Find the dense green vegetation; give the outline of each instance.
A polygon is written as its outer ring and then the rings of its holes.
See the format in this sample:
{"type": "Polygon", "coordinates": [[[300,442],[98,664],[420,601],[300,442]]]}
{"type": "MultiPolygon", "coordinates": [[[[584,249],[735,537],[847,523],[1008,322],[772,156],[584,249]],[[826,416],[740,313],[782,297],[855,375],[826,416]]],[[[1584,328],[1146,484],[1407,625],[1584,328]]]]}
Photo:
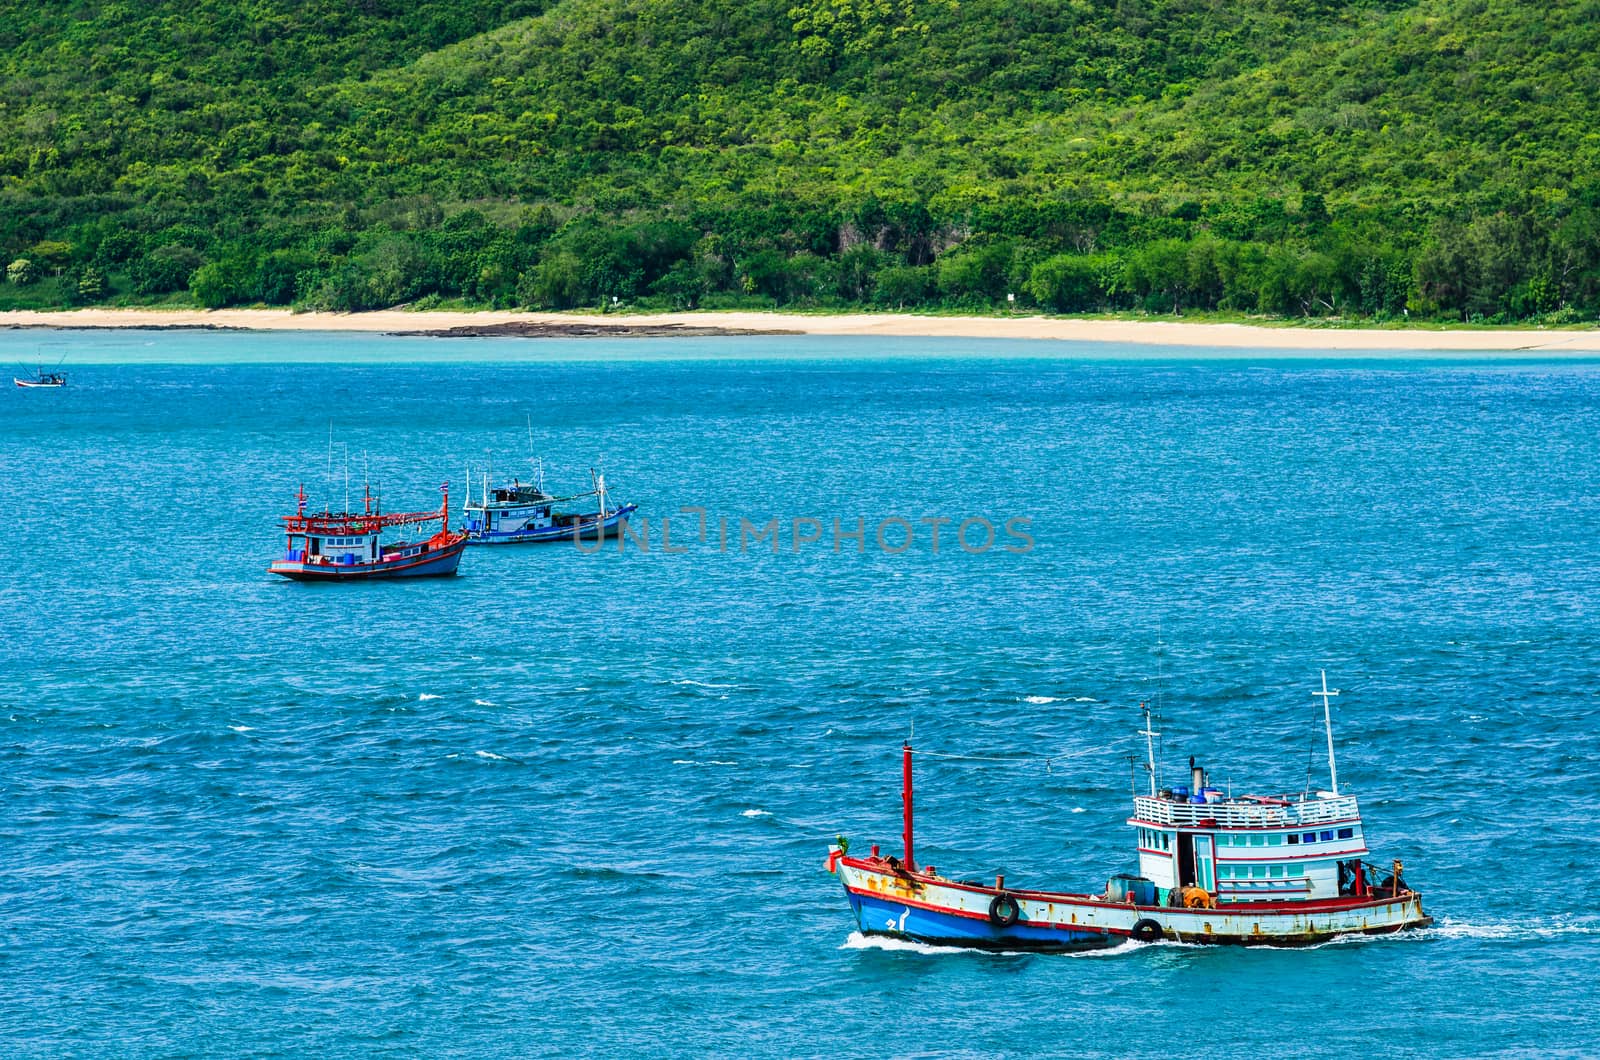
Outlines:
{"type": "Polygon", "coordinates": [[[991,308],[1011,303],[1058,312],[1215,310],[1297,316],[1568,322],[1600,317],[1600,7],[1600,0],[1537,5],[1521,0],[1266,0],[413,0],[215,0],[37,5],[0,1],[0,307],[106,302],[293,305],[344,310],[436,302],[562,308],[600,305],[991,308]]]}

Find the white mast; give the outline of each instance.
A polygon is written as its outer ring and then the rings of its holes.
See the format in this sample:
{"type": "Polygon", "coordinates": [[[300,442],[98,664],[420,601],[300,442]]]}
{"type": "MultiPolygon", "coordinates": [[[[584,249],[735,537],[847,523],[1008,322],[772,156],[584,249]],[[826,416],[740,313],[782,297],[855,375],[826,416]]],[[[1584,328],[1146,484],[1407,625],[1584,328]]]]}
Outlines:
{"type": "Polygon", "coordinates": [[[1321,673],[1322,685],[1321,691],[1313,693],[1314,697],[1321,697],[1324,703],[1325,725],[1327,738],[1328,756],[1330,772],[1331,794],[1337,798],[1338,793],[1337,776],[1335,761],[1333,737],[1331,725],[1331,698],[1339,694],[1339,690],[1328,690],[1326,682],[1326,674],[1324,669],[1321,673]]]}
{"type": "Polygon", "coordinates": [[[1150,782],[1150,796],[1155,797],[1157,790],[1157,785],[1153,747],[1153,739],[1161,734],[1153,730],[1151,722],[1151,713],[1147,704],[1141,703],[1145,716],[1145,727],[1138,733],[1147,737],[1147,753],[1148,761],[1147,770],[1150,782]]]}
{"type": "Polygon", "coordinates": [[[591,476],[594,487],[594,491],[599,501],[599,519],[603,522],[607,515],[606,491],[603,473],[598,475],[595,469],[591,468],[591,476]]]}

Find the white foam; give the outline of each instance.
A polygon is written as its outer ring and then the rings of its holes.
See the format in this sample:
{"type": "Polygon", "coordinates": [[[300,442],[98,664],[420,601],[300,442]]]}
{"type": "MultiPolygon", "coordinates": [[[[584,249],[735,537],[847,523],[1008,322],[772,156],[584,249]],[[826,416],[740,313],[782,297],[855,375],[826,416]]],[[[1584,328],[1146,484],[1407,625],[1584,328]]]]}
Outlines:
{"type": "Polygon", "coordinates": [[[240,725],[229,726],[230,730],[239,733],[243,733],[252,731],[256,731],[252,727],[240,725]]]}
{"type": "Polygon", "coordinates": [[[435,700],[442,697],[439,695],[426,693],[422,693],[418,697],[419,701],[426,701],[435,700]]]}
{"type": "Polygon", "coordinates": [[[768,811],[757,809],[747,809],[741,813],[741,817],[754,818],[773,815],[768,811]]]}
{"type": "MultiPolygon", "coordinates": [[[[979,951],[970,947],[937,945],[889,936],[874,935],[869,936],[857,931],[851,933],[840,946],[839,950],[876,950],[888,952],[907,952],[933,956],[973,954],[979,951]]],[[[1125,941],[1115,946],[1077,951],[1052,956],[1079,957],[1102,957],[1126,953],[1140,948],[1145,944],[1125,941]]],[[[1031,951],[1019,950],[990,951],[1001,955],[1029,955],[1031,951]]]]}
{"type": "Polygon", "coordinates": [[[938,946],[910,940],[884,936],[868,936],[857,931],[851,933],[839,948],[843,950],[877,950],[895,952],[912,952],[931,955],[965,953],[970,951],[962,947],[946,946],[938,946]]]}
{"type": "Polygon", "coordinates": [[[1510,922],[1475,924],[1444,919],[1423,933],[1437,937],[1494,940],[1531,940],[1554,939],[1563,937],[1600,935],[1600,925],[1595,924],[1529,923],[1510,922]]]}
{"type": "Polygon", "coordinates": [[[1035,695],[1025,696],[1024,701],[1030,704],[1041,705],[1054,703],[1060,701],[1054,697],[1035,695]]]}
{"type": "Polygon", "coordinates": [[[493,707],[497,705],[491,701],[480,699],[473,699],[473,704],[483,707],[493,707]]]}
{"type": "Polygon", "coordinates": [[[678,686],[691,686],[712,689],[727,689],[736,687],[735,685],[729,684],[714,683],[697,681],[692,679],[673,680],[671,683],[678,686]]]}
{"type": "Polygon", "coordinates": [[[1070,812],[1074,814],[1078,814],[1085,813],[1086,809],[1082,807],[1074,807],[1070,812]]]}
{"type": "Polygon", "coordinates": [[[479,750],[475,752],[476,757],[499,761],[510,761],[509,758],[487,751],[479,750]]]}

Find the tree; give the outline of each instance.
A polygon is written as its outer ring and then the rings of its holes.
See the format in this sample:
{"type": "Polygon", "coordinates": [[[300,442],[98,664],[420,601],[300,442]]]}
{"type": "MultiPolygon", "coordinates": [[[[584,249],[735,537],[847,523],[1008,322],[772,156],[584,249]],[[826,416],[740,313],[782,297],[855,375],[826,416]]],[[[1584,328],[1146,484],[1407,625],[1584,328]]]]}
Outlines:
{"type": "Polygon", "coordinates": [[[26,286],[35,283],[39,278],[39,270],[31,260],[26,258],[18,258],[11,262],[7,268],[6,274],[8,281],[18,286],[26,286]]]}
{"type": "Polygon", "coordinates": [[[1106,293],[1101,284],[1104,256],[1065,254],[1049,258],[1034,266],[1026,284],[1027,293],[1037,302],[1056,312],[1067,313],[1089,312],[1102,307],[1106,293]]]}

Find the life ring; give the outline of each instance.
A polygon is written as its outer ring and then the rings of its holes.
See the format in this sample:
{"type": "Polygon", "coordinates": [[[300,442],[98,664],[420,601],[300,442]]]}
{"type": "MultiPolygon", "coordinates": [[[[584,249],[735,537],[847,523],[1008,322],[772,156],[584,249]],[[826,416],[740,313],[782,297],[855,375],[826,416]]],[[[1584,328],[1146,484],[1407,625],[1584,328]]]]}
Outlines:
{"type": "Polygon", "coordinates": [[[1132,940],[1144,943],[1159,941],[1164,937],[1164,931],[1160,923],[1153,919],[1143,918],[1135,922],[1129,933],[1132,940]]]}
{"type": "Polygon", "coordinates": [[[1020,905],[1012,895],[1003,892],[996,895],[989,905],[988,916],[991,923],[1000,927],[1009,927],[1015,925],[1020,917],[1020,905]]]}

